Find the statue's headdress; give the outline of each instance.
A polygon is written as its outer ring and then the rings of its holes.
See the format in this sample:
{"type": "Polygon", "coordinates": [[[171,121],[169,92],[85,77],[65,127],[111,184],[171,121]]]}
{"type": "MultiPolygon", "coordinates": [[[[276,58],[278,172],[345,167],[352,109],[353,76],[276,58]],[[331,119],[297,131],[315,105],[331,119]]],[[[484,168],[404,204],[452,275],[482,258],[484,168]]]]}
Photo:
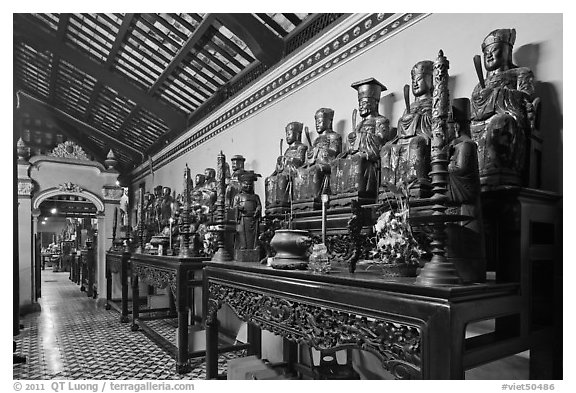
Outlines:
{"type": "Polygon", "coordinates": [[[481,46],[483,51],[488,46],[492,44],[499,43],[503,43],[508,44],[511,48],[514,45],[516,37],[516,30],[512,28],[513,29],[497,29],[491,32],[487,35],[483,41],[481,46]]]}
{"type": "Polygon", "coordinates": [[[359,81],[352,84],[351,87],[355,88],[358,92],[358,99],[365,98],[373,98],[379,101],[382,91],[387,90],[385,86],[374,78],[369,78],[364,80],[359,81]]]}

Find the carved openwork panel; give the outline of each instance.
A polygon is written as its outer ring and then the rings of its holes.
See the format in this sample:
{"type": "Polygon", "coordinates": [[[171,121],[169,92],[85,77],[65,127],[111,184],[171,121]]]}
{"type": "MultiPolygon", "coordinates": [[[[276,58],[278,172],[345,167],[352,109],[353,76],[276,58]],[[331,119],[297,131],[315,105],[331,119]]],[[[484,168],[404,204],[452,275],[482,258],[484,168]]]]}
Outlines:
{"type": "Polygon", "coordinates": [[[382,362],[382,366],[398,379],[421,379],[421,333],[419,328],[396,322],[356,314],[345,311],[330,309],[311,304],[282,298],[268,294],[264,294],[215,283],[209,283],[210,300],[208,304],[208,316],[207,323],[214,323],[217,310],[222,304],[226,304],[242,319],[256,324],[261,328],[299,343],[304,343],[319,349],[354,346],[371,352],[378,356],[382,362]]]}
{"type": "Polygon", "coordinates": [[[121,267],[122,263],[121,259],[112,257],[107,257],[107,263],[110,273],[118,273],[121,271],[121,267]]]}
{"type": "Polygon", "coordinates": [[[175,270],[163,269],[155,267],[138,265],[139,264],[133,264],[133,273],[139,277],[143,282],[156,288],[163,289],[169,286],[173,294],[176,294],[177,282],[177,276],[175,270]]]}

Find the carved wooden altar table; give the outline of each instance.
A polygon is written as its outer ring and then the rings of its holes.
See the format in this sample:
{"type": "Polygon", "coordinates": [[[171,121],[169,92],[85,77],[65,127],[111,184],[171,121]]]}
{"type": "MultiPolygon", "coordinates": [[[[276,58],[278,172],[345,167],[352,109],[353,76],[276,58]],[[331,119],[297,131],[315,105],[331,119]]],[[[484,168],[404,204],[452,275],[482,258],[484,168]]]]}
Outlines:
{"type": "MultiPolygon", "coordinates": [[[[528,332],[525,306],[517,283],[487,283],[453,287],[426,287],[414,285],[414,278],[384,278],[372,272],[357,272],[353,274],[343,271],[322,276],[306,271],[287,271],[277,270],[255,263],[221,262],[207,262],[204,271],[204,310],[206,310],[207,379],[217,378],[216,336],[218,332],[217,311],[225,303],[254,331],[268,330],[285,338],[285,342],[304,343],[320,349],[335,347],[357,347],[375,354],[381,361],[381,366],[398,379],[462,379],[466,370],[531,348],[532,338],[528,332]],[[466,328],[468,323],[496,318],[495,332],[465,339],[466,328]]],[[[258,353],[260,344],[258,334],[247,335],[258,353]]],[[[285,361],[294,362],[294,350],[285,349],[285,361]]]]}
{"type": "Polygon", "coordinates": [[[128,313],[129,315],[128,304],[128,277],[131,273],[130,260],[130,252],[118,251],[111,250],[106,253],[106,309],[113,307],[121,313],[120,322],[125,323],[129,322],[128,313]],[[113,272],[119,274],[121,290],[120,310],[112,298],[112,276],[113,272]]]}
{"type": "Polygon", "coordinates": [[[140,327],[149,334],[161,345],[170,349],[172,355],[176,357],[176,370],[180,373],[185,373],[191,371],[187,363],[188,359],[194,357],[204,356],[205,351],[188,353],[188,333],[189,309],[194,319],[196,313],[194,309],[194,293],[193,288],[202,286],[201,272],[203,267],[203,263],[207,258],[196,257],[190,258],[183,258],[175,256],[160,256],[134,253],[131,257],[132,273],[132,286],[133,320],[132,330],[136,330],[140,327]],[[160,289],[169,288],[169,292],[174,297],[178,322],[177,334],[178,340],[178,347],[157,333],[145,322],[146,318],[140,318],[139,301],[139,278],[147,284],[160,289]]]}

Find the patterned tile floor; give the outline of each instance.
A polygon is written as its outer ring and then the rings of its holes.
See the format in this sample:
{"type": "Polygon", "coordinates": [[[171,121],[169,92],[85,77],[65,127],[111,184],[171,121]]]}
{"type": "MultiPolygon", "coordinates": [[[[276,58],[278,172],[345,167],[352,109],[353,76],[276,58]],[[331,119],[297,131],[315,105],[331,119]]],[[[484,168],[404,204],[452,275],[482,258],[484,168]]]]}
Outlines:
{"type": "MultiPolygon", "coordinates": [[[[136,380],[145,379],[165,380],[180,379],[203,379],[205,375],[205,358],[191,359],[192,371],[186,374],[178,374],[175,370],[175,360],[140,331],[132,333],[129,323],[120,324],[118,312],[113,309],[108,311],[101,307],[97,307],[94,299],[90,298],[68,279],[68,273],[63,272],[55,273],[49,269],[42,271],[42,296],[39,300],[41,311],[24,316],[21,322],[25,327],[15,339],[17,344],[17,354],[27,357],[27,363],[13,365],[13,379],[108,379],[117,380],[132,379],[136,380]]],[[[170,339],[175,336],[175,321],[167,320],[160,330],[162,335],[170,339]]],[[[227,360],[237,357],[239,353],[228,353],[219,356],[219,372],[225,372],[227,360]]],[[[157,326],[163,322],[157,321],[157,326]]]]}

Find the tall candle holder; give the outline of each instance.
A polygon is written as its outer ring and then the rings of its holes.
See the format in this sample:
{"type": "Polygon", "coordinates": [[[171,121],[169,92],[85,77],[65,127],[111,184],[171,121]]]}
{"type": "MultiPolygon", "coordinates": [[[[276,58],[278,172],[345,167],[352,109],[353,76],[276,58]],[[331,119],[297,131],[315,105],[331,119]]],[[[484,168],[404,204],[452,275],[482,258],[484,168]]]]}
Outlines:
{"type": "Polygon", "coordinates": [[[189,247],[190,241],[190,226],[191,198],[190,196],[192,188],[192,183],[190,170],[187,164],[186,164],[184,172],[183,203],[180,225],[179,229],[180,233],[180,242],[179,257],[192,257],[193,254],[189,247]]]}
{"type": "Polygon", "coordinates": [[[210,230],[216,234],[218,248],[212,258],[212,261],[223,262],[232,261],[233,258],[225,247],[224,234],[228,231],[226,217],[225,195],[226,187],[226,178],[225,174],[226,166],[226,157],[221,150],[217,158],[217,189],[216,212],[216,219],[213,228],[210,230]]]}
{"type": "Polygon", "coordinates": [[[463,221],[462,216],[452,216],[446,214],[448,174],[448,159],[446,150],[448,133],[447,122],[449,111],[448,71],[449,63],[441,49],[434,64],[434,71],[433,78],[434,86],[432,110],[431,172],[431,182],[433,187],[432,206],[433,213],[426,217],[420,217],[419,221],[426,224],[432,225],[432,258],[420,271],[416,279],[417,284],[426,286],[447,285],[457,285],[462,283],[462,279],[458,275],[454,264],[445,257],[446,248],[446,223],[453,221],[463,221]]]}
{"type": "Polygon", "coordinates": [[[143,253],[144,249],[144,190],[141,186],[139,189],[139,198],[137,211],[138,219],[137,230],[138,246],[135,253],[143,253]]]}

